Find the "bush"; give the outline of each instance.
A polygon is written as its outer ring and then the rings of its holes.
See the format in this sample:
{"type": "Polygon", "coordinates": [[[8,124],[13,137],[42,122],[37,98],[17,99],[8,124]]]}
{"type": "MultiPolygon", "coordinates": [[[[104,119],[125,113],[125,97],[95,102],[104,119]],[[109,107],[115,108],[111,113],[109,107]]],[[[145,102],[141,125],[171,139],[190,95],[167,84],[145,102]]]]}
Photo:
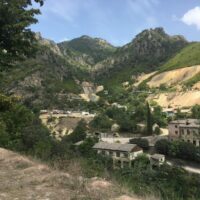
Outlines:
{"type": "Polygon", "coordinates": [[[169,151],[170,143],[168,140],[164,139],[157,141],[155,145],[155,148],[157,152],[165,155],[168,155],[169,151]]]}
{"type": "Polygon", "coordinates": [[[87,130],[86,126],[86,122],[83,120],[81,120],[78,124],[74,131],[70,135],[66,135],[63,139],[64,141],[74,143],[78,142],[85,139],[86,137],[86,130],[87,130]]]}
{"type": "Polygon", "coordinates": [[[148,150],[149,148],[149,143],[147,139],[137,138],[133,138],[135,139],[130,139],[129,143],[130,142],[132,144],[136,144],[140,147],[145,150],[148,150]]]}
{"type": "Polygon", "coordinates": [[[90,122],[90,126],[95,129],[105,130],[107,129],[111,129],[112,123],[112,122],[108,117],[108,116],[104,114],[101,114],[97,116],[93,119],[94,120],[90,122]]]}
{"type": "Polygon", "coordinates": [[[157,141],[155,145],[155,148],[157,152],[162,154],[177,158],[194,161],[199,162],[200,160],[200,149],[199,147],[195,147],[193,144],[181,141],[175,141],[171,142],[167,140],[163,139],[158,141],[157,141]]]}
{"type": "Polygon", "coordinates": [[[8,97],[2,97],[1,95],[0,107],[3,108],[7,107],[7,102],[12,102],[12,106],[9,106],[9,109],[1,109],[0,122],[0,147],[6,148],[40,157],[44,159],[49,159],[51,156],[51,149],[53,148],[54,142],[47,128],[42,125],[37,115],[36,115],[23,105],[17,103],[8,97]]]}

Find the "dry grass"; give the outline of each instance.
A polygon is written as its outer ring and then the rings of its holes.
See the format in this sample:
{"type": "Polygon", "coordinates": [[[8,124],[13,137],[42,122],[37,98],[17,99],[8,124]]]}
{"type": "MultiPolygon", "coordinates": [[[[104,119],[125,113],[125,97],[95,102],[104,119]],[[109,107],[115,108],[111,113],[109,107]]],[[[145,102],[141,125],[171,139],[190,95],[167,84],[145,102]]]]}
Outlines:
{"type": "Polygon", "coordinates": [[[88,179],[81,176],[82,172],[80,166],[75,161],[69,164],[69,170],[72,170],[72,174],[70,174],[51,169],[48,166],[32,160],[13,152],[0,148],[0,179],[1,177],[0,186],[0,200],[58,200],[116,200],[141,200],[136,197],[131,197],[125,189],[121,187],[117,184],[103,179],[98,178],[94,178],[88,179]]]}

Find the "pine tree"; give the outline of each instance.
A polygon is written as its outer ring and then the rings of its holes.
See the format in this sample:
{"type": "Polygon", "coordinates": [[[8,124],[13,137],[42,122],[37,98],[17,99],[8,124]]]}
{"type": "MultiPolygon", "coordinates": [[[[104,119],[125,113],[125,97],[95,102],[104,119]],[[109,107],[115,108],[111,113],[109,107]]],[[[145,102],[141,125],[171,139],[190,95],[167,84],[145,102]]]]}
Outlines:
{"type": "MultiPolygon", "coordinates": [[[[36,49],[36,40],[34,34],[30,29],[30,25],[37,23],[36,15],[40,14],[40,10],[32,8],[32,0],[0,0],[0,70],[2,66],[11,65],[16,61],[20,60],[33,55],[36,49]]],[[[40,3],[41,7],[43,4],[43,0],[35,0],[36,3],[40,3]]]]}
{"type": "Polygon", "coordinates": [[[153,127],[152,120],[152,116],[149,104],[147,101],[147,131],[146,129],[147,133],[146,131],[147,135],[152,135],[153,134],[152,125],[153,127]]]}

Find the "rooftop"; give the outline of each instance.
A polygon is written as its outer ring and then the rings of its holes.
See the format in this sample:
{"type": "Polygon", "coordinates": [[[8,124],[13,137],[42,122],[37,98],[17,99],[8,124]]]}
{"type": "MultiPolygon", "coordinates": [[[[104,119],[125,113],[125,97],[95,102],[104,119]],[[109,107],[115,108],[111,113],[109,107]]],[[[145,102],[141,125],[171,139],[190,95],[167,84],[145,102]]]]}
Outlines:
{"type": "Polygon", "coordinates": [[[164,156],[166,155],[160,154],[155,154],[150,156],[152,157],[150,158],[154,159],[159,160],[166,157],[164,156]]]}
{"type": "Polygon", "coordinates": [[[182,124],[178,127],[183,128],[200,128],[200,124],[182,124]]]}
{"type": "Polygon", "coordinates": [[[192,125],[196,125],[200,124],[200,120],[196,119],[183,119],[179,120],[175,120],[170,122],[170,124],[183,124],[192,125]]]}
{"type": "Polygon", "coordinates": [[[125,144],[115,143],[99,142],[100,143],[96,143],[93,147],[95,149],[109,150],[118,151],[129,152],[141,150],[142,149],[135,144],[125,144]]]}

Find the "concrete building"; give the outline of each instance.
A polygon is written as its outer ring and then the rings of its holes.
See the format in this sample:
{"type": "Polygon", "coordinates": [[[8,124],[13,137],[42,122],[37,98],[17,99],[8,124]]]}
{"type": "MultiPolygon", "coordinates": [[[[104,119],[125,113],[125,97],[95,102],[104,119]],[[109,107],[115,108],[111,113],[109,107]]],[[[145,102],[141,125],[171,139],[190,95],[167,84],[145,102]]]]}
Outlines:
{"type": "Polygon", "coordinates": [[[169,132],[169,140],[173,141],[176,140],[180,140],[194,144],[196,146],[200,146],[200,120],[194,119],[186,119],[182,120],[178,120],[170,122],[168,126],[169,132]]]}
{"type": "Polygon", "coordinates": [[[124,166],[128,166],[131,167],[131,161],[133,161],[137,156],[142,154],[143,152],[143,150],[141,148],[134,144],[125,144],[115,143],[99,142],[93,146],[93,150],[94,148],[96,150],[98,154],[100,154],[111,157],[113,160],[113,164],[115,168],[118,164],[122,169],[124,166]]]}

